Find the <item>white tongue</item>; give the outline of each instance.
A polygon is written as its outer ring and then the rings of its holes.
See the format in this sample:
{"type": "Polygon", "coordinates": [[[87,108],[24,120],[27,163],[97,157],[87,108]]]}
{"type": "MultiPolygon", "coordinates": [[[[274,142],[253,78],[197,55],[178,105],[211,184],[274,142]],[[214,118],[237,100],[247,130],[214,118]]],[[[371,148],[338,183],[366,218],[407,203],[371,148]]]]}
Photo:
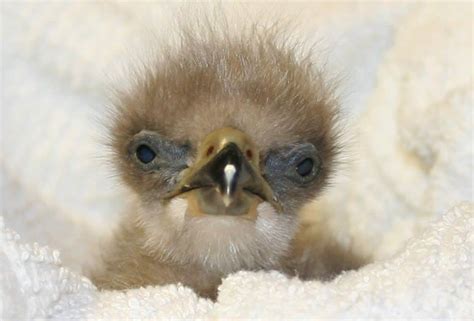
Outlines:
{"type": "Polygon", "coordinates": [[[225,206],[229,206],[231,202],[230,196],[232,180],[233,182],[235,174],[236,173],[236,169],[234,165],[232,164],[227,164],[224,168],[224,173],[226,184],[226,189],[225,194],[223,197],[223,201],[225,205],[225,206]]]}
{"type": "Polygon", "coordinates": [[[228,195],[230,192],[230,187],[231,183],[234,178],[236,171],[236,169],[234,165],[232,164],[227,164],[224,168],[224,172],[225,178],[227,185],[227,189],[226,191],[228,195]]]}

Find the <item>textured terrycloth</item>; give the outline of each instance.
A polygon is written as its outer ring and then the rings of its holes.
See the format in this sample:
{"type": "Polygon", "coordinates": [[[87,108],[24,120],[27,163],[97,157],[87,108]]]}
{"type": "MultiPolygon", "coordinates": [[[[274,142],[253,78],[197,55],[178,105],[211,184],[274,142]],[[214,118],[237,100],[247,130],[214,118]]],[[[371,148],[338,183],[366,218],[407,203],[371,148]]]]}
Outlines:
{"type": "Polygon", "coordinates": [[[261,318],[270,320],[296,318],[349,318],[389,317],[448,318],[472,318],[472,249],[474,245],[473,221],[474,207],[465,203],[453,209],[416,238],[411,240],[402,251],[391,259],[369,265],[358,271],[346,273],[327,283],[315,281],[303,282],[297,279],[290,279],[276,272],[242,272],[229,276],[219,288],[219,297],[216,303],[197,297],[191,290],[178,285],[137,289],[124,292],[113,291],[97,292],[88,280],[72,273],[60,265],[57,252],[45,247],[22,245],[18,235],[0,226],[1,279],[0,288],[4,318],[31,319],[37,317],[49,317],[60,320],[72,318],[91,319],[135,318],[163,319],[176,318],[201,318],[207,320],[223,318],[261,318]]]}
{"type": "MultiPolygon", "coordinates": [[[[318,55],[330,73],[342,75],[341,98],[354,139],[347,157],[352,159],[323,199],[306,211],[306,220],[315,222],[325,241],[335,242],[357,254],[373,257],[377,262],[356,272],[347,273],[326,284],[287,279],[276,273],[239,273],[228,277],[221,287],[217,304],[199,299],[188,289],[174,285],[130,291],[100,293],[80,276],[82,267],[93,261],[98,237],[109,232],[124,204],[122,191],[115,187],[98,142],[101,134],[96,121],[103,113],[108,83],[116,81],[118,64],[134,57],[136,47],[146,47],[141,36],[151,30],[166,35],[172,5],[93,3],[72,4],[50,3],[29,4],[2,2],[1,131],[1,207],[5,225],[21,234],[21,243],[39,243],[60,251],[63,268],[59,268],[58,253],[35,246],[20,245],[11,232],[0,232],[0,318],[30,318],[37,316],[109,318],[138,317],[162,318],[232,316],[269,318],[370,316],[471,317],[472,269],[472,207],[466,204],[442,216],[460,202],[473,200],[473,163],[472,8],[470,4],[407,5],[325,4],[285,4],[274,6],[277,13],[290,16],[297,14],[303,36],[317,41],[321,51],[318,55]]],[[[246,14],[258,16],[270,10],[263,4],[248,9],[246,14]]]]}

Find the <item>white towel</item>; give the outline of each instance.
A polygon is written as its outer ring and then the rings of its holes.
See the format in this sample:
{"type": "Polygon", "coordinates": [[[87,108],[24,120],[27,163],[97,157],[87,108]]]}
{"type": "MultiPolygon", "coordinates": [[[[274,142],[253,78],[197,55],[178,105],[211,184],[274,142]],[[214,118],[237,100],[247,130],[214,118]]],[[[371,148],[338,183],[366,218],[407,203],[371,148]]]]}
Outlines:
{"type": "Polygon", "coordinates": [[[110,291],[98,292],[88,280],[73,273],[61,266],[58,252],[45,247],[24,245],[17,234],[4,228],[2,220],[0,227],[0,291],[2,319],[17,319],[49,318],[64,320],[73,318],[86,319],[102,319],[145,318],[155,320],[183,318],[199,318],[207,320],[235,318],[256,318],[269,320],[342,318],[437,318],[448,319],[472,317],[472,250],[474,246],[473,221],[474,205],[462,204],[453,209],[411,241],[396,255],[390,259],[371,264],[359,270],[345,273],[330,282],[309,281],[304,282],[294,278],[290,279],[277,272],[239,272],[226,278],[220,287],[218,301],[214,303],[209,300],[198,298],[193,291],[180,285],[171,285],[160,287],[150,287],[125,291],[110,291]]]}

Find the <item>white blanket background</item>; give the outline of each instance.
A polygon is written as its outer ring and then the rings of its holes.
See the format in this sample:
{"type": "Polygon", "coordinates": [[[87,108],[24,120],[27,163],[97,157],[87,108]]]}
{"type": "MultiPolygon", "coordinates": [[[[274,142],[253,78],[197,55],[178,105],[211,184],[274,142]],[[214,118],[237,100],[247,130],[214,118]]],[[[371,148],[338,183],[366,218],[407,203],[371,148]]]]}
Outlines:
{"type": "MultiPolygon", "coordinates": [[[[167,35],[177,5],[141,3],[5,3],[1,4],[1,121],[0,125],[1,199],[0,247],[0,319],[66,318],[147,318],[151,319],[192,318],[213,319],[237,317],[266,319],[376,318],[472,318],[473,182],[473,86],[472,35],[473,13],[471,4],[359,4],[355,3],[247,4],[243,12],[254,19],[264,14],[298,18],[300,36],[318,42],[319,56],[330,74],[342,76],[340,92],[351,141],[347,156],[350,160],[325,196],[305,211],[305,220],[312,221],[321,233],[321,243],[333,241],[359,255],[372,257],[375,262],[357,271],[348,272],[327,283],[289,279],[275,272],[240,272],[224,280],[216,303],[199,298],[189,289],[176,285],[117,292],[99,292],[80,273],[94,258],[98,240],[107,235],[118,220],[125,199],[103,158],[105,154],[99,142],[102,134],[98,121],[105,107],[109,85],[127,74],[121,67],[146,45],[143,41],[150,32],[167,35]]],[[[237,9],[224,5],[229,12],[237,9]]]]}

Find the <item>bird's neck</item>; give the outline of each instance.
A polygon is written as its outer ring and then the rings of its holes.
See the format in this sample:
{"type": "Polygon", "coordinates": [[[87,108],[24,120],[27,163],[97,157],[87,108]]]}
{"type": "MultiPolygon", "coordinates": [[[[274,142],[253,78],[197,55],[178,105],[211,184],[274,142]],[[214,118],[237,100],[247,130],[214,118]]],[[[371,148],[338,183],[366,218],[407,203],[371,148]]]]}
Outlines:
{"type": "Polygon", "coordinates": [[[177,218],[173,209],[159,215],[154,215],[147,211],[138,211],[135,221],[138,227],[144,230],[142,244],[144,250],[158,261],[179,264],[194,264],[218,273],[226,274],[241,270],[276,269],[281,269],[282,262],[287,256],[296,228],[296,220],[293,216],[280,214],[276,215],[268,208],[263,207],[255,221],[250,221],[233,217],[224,217],[208,216],[196,218],[177,218]]]}

